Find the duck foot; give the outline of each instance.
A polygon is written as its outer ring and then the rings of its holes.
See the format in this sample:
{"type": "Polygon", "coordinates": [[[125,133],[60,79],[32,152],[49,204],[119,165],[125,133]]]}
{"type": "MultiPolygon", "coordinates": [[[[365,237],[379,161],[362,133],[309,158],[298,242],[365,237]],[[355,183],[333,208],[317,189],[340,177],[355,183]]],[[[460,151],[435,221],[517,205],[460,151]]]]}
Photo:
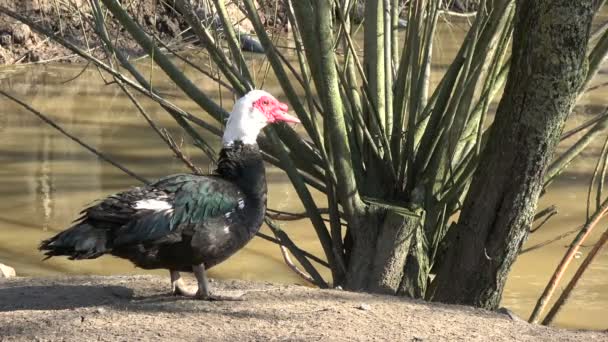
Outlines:
{"type": "Polygon", "coordinates": [[[171,295],[190,297],[195,299],[211,301],[244,301],[243,297],[245,293],[240,293],[232,295],[223,295],[211,294],[209,287],[204,265],[194,265],[192,268],[198,283],[198,290],[189,289],[184,283],[179,272],[172,270],[170,271],[172,292],[171,290],[171,295]]]}
{"type": "Polygon", "coordinates": [[[179,272],[171,270],[170,272],[171,278],[171,295],[177,296],[196,297],[198,292],[194,290],[188,289],[184,283],[179,272]]]}
{"type": "Polygon", "coordinates": [[[199,288],[196,294],[195,298],[203,300],[214,301],[243,301],[243,292],[239,295],[234,296],[222,295],[217,295],[213,294],[213,296],[209,290],[209,287],[204,264],[198,265],[193,265],[192,269],[195,276],[197,280],[199,288]]]}

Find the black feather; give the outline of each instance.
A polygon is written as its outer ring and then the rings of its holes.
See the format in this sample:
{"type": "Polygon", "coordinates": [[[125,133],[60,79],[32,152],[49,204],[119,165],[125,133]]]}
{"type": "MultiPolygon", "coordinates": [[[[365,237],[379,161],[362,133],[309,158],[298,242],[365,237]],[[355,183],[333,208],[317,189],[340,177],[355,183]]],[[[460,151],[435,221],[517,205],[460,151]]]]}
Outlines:
{"type": "Polygon", "coordinates": [[[191,266],[203,263],[208,268],[226,259],[249,241],[260,228],[266,206],[266,186],[264,166],[258,147],[237,142],[232,147],[222,149],[216,175],[200,176],[189,174],[179,174],[165,177],[147,186],[133,188],[127,191],[112,195],[84,209],[72,227],[41,243],[40,248],[48,257],[64,255],[72,259],[89,259],[109,254],[128,259],[138,266],[144,268],[168,268],[176,270],[189,271],[191,266]]]}

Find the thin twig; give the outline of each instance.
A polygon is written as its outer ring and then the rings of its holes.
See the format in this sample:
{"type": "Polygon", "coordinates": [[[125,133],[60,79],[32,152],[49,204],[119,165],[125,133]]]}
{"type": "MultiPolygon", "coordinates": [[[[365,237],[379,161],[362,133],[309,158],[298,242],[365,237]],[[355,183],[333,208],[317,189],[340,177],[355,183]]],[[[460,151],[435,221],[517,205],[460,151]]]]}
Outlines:
{"type": "Polygon", "coordinates": [[[608,201],[605,201],[602,205],[587,222],[579,233],[575,238],[556,269],[542,294],[538,300],[536,305],[529,319],[529,323],[537,323],[543,310],[553,294],[566,269],[569,265],[583,242],[590,234],[601,218],[603,218],[608,210],[608,201]]]}
{"type": "Polygon", "coordinates": [[[583,261],[570,281],[566,287],[545,318],[542,322],[543,325],[548,325],[552,323],[555,317],[561,308],[569,298],[572,291],[576,285],[579,279],[580,279],[600,250],[606,243],[608,240],[608,229],[604,231],[604,232],[587,256],[583,261]]]}
{"type": "Polygon", "coordinates": [[[126,87],[122,82],[115,78],[119,86],[128,97],[151,127],[159,136],[169,147],[180,160],[197,175],[202,175],[203,173],[201,169],[194,165],[190,159],[185,155],[177,145],[172,137],[167,130],[159,127],[151,118],[137,100],[126,87]]]}
{"type": "Polygon", "coordinates": [[[29,49],[18,58],[14,60],[10,63],[7,64],[12,65],[20,63],[23,59],[25,59],[29,53],[35,50],[36,50],[45,43],[49,41],[51,39],[47,37],[47,38],[43,40],[34,46],[29,49]]]}
{"type": "Polygon", "coordinates": [[[66,84],[77,79],[78,78],[87,70],[91,63],[89,60],[86,65],[82,68],[83,69],[74,76],[68,79],[61,82],[61,84],[66,84]]]}
{"type": "Polygon", "coordinates": [[[149,181],[133,172],[128,169],[104,154],[98,151],[75,136],[71,134],[65,130],[51,119],[45,115],[39,112],[27,104],[7,93],[1,90],[0,89],[0,94],[8,98],[17,103],[23,107],[49,125],[59,131],[59,132],[77,143],[96,155],[101,159],[113,165],[132,177],[137,179],[143,183],[148,185],[149,181]]]}
{"type": "MultiPolygon", "coordinates": [[[[599,174],[602,160],[606,158],[606,154],[608,153],[608,137],[606,137],[600,155],[597,160],[596,165],[593,172],[588,189],[587,197],[586,216],[587,220],[589,219],[591,210],[591,192],[592,194],[594,184],[595,184],[599,174]]],[[[599,197],[596,203],[595,210],[597,211],[601,204],[599,197]]],[[[600,191],[598,187],[598,196],[600,191]]],[[[601,184],[601,181],[597,182],[601,184]]]]}
{"type": "Polygon", "coordinates": [[[521,254],[527,253],[543,247],[560,240],[575,233],[579,232],[582,227],[583,226],[580,226],[576,228],[565,233],[558,235],[558,236],[537,244],[527,248],[521,250],[520,253],[521,254]]]}
{"type": "Polygon", "coordinates": [[[608,82],[605,82],[598,84],[587,88],[585,91],[586,92],[588,92],[596,90],[603,87],[608,86],[608,82]]]}
{"type": "Polygon", "coordinates": [[[294,264],[289,255],[289,252],[287,248],[283,245],[279,245],[280,250],[286,265],[288,265],[292,271],[301,277],[301,278],[314,285],[316,285],[316,283],[312,276],[301,270],[294,264]]]}
{"type": "Polygon", "coordinates": [[[569,164],[577,157],[578,157],[583,150],[599,135],[608,127],[608,116],[602,116],[602,118],[591,127],[589,131],[588,131],[565,152],[563,153],[550,164],[546,171],[544,179],[545,187],[564,171],[569,164]]]}
{"type": "Polygon", "coordinates": [[[236,93],[234,88],[222,80],[218,77],[205,70],[189,60],[180,54],[175,50],[171,48],[161,40],[158,36],[154,35],[155,40],[161,47],[165,48],[168,52],[187,64],[188,65],[211,79],[215,82],[222,86],[232,93],[236,93]]]}
{"type": "Polygon", "coordinates": [[[269,228],[272,230],[276,237],[280,240],[282,245],[286,246],[308,273],[314,280],[314,284],[322,288],[328,288],[328,285],[316,269],[305,256],[301,253],[297,247],[293,242],[277,224],[270,218],[266,217],[265,221],[269,228]]]}
{"type": "MultiPolygon", "coordinates": [[[[266,210],[271,214],[281,218],[281,220],[297,220],[299,219],[308,218],[308,216],[307,212],[303,212],[297,213],[283,211],[270,208],[266,210]]],[[[330,209],[326,208],[318,208],[319,214],[328,214],[330,209]]]]}
{"type": "MultiPolygon", "coordinates": [[[[329,268],[330,266],[326,261],[320,258],[315,255],[303,250],[296,246],[296,247],[300,253],[301,253],[308,258],[325,267],[329,268]]],[[[263,239],[276,244],[282,244],[282,242],[278,239],[260,232],[259,232],[255,235],[263,239]]]]}
{"type": "Polygon", "coordinates": [[[439,14],[442,14],[448,16],[456,17],[469,18],[474,17],[477,15],[477,11],[469,12],[459,12],[447,10],[439,10],[439,14]]]}
{"type": "MultiPolygon", "coordinates": [[[[9,16],[27,25],[36,31],[52,39],[63,46],[72,51],[79,56],[96,64],[95,65],[124,82],[131,87],[167,108],[169,108],[179,115],[205,129],[217,136],[222,136],[222,131],[190,113],[183,110],[154,92],[147,89],[129,79],[108,65],[72,43],[39,25],[30,19],[10,10],[0,4],[0,12],[9,16]]],[[[56,59],[64,58],[63,56],[56,59]]]]}
{"type": "Polygon", "coordinates": [[[542,218],[547,215],[550,215],[554,213],[557,213],[557,209],[556,205],[551,205],[551,206],[544,209],[539,212],[534,216],[533,221],[536,221],[542,218]]]}
{"type": "MultiPolygon", "coordinates": [[[[297,213],[293,213],[275,210],[269,208],[266,215],[274,220],[283,221],[296,221],[306,219],[310,216],[305,212],[297,213]]],[[[328,214],[330,213],[328,208],[322,208],[318,210],[320,214],[328,214]]],[[[331,222],[331,220],[326,218],[322,217],[323,222],[331,222]]],[[[347,224],[340,222],[340,226],[347,226],[347,224]]]]}
{"type": "Polygon", "coordinates": [[[608,109],[605,109],[602,113],[591,119],[587,121],[579,126],[572,129],[562,134],[560,141],[562,141],[569,138],[577,133],[586,129],[608,116],[608,109]]]}
{"type": "Polygon", "coordinates": [[[546,208],[535,215],[533,221],[536,221],[544,217],[543,221],[535,228],[531,229],[529,233],[533,233],[537,231],[552,217],[558,213],[557,208],[555,205],[553,205],[547,208],[546,208]]]}

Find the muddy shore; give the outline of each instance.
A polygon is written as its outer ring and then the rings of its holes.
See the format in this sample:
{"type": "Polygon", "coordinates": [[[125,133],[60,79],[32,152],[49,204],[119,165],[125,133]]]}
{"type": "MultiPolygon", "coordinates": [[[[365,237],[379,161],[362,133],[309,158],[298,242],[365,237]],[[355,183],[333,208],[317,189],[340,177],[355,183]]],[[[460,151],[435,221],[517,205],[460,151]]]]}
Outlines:
{"type": "Polygon", "coordinates": [[[213,281],[211,287],[219,294],[243,294],[243,301],[211,302],[179,298],[168,295],[168,278],[155,276],[83,276],[55,278],[16,278],[0,281],[0,341],[150,341],[185,340],[190,341],[462,341],[608,341],[608,332],[566,330],[533,325],[506,315],[462,306],[434,304],[388,296],[364,294],[335,290],[321,290],[302,286],[238,281],[213,281]]]}

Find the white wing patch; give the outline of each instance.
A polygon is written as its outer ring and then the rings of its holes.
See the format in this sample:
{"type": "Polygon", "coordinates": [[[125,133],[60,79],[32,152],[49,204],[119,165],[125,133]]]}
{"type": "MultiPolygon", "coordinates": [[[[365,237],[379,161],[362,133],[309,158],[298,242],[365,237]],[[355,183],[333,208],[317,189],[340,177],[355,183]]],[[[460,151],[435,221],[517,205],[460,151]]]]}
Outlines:
{"type": "Polygon", "coordinates": [[[154,199],[148,199],[144,200],[141,200],[136,202],[134,208],[137,209],[143,209],[159,211],[172,211],[173,209],[172,205],[166,201],[154,199]]]}
{"type": "MultiPolygon", "coordinates": [[[[238,209],[243,209],[245,206],[245,201],[243,198],[239,198],[241,199],[238,199],[237,206],[238,209]]],[[[230,218],[233,213],[235,213],[236,209],[234,209],[224,214],[225,218],[230,218]]]]}

